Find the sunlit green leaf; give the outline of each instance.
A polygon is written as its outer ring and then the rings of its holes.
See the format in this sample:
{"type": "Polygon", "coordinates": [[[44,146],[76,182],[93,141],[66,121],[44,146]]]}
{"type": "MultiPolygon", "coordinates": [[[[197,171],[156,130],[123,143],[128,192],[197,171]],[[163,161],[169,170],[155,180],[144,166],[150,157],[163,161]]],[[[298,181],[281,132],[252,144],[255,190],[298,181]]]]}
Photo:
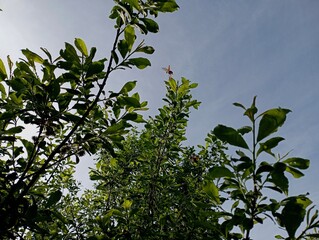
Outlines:
{"type": "Polygon", "coordinates": [[[75,38],[75,42],[74,40],[75,45],[80,52],[86,57],[88,56],[88,51],[85,43],[82,39],[78,38],[75,38]]]}
{"type": "Polygon", "coordinates": [[[175,80],[172,78],[170,78],[167,82],[168,86],[172,89],[173,92],[176,92],[177,88],[177,84],[176,80],[175,80]]]}
{"type": "Polygon", "coordinates": [[[286,171],[292,174],[294,176],[292,177],[299,178],[304,176],[304,175],[303,173],[295,168],[287,166],[286,169],[286,171]]]}
{"type": "Polygon", "coordinates": [[[122,205],[123,208],[126,209],[130,209],[133,202],[129,200],[125,200],[122,205]]]}
{"type": "Polygon", "coordinates": [[[106,129],[105,134],[112,134],[116,133],[121,130],[125,129],[126,126],[125,121],[121,121],[112,125],[106,129]]]}
{"type": "Polygon", "coordinates": [[[131,91],[131,90],[135,88],[136,84],[137,81],[130,81],[126,83],[125,84],[122,88],[119,93],[122,94],[126,94],[131,91]]]}
{"type": "Polygon", "coordinates": [[[134,43],[136,38],[135,34],[135,30],[133,26],[129,25],[127,25],[124,31],[124,35],[128,48],[128,50],[132,50],[131,49],[134,43]]]}
{"type": "Polygon", "coordinates": [[[5,67],[3,62],[0,58],[0,80],[3,80],[7,78],[7,75],[5,67]]]}
{"type": "Polygon", "coordinates": [[[156,1],[156,6],[158,7],[159,11],[164,12],[172,12],[176,11],[179,7],[175,1],[176,0],[168,0],[166,1],[156,1]]]}
{"type": "Polygon", "coordinates": [[[31,63],[36,62],[42,64],[43,62],[42,56],[41,58],[38,54],[37,54],[33,52],[28,49],[23,49],[22,52],[27,58],[31,63]]]}
{"type": "Polygon", "coordinates": [[[220,204],[219,193],[219,191],[216,185],[211,181],[207,181],[204,185],[203,188],[204,192],[215,202],[218,204],[220,204]]]}

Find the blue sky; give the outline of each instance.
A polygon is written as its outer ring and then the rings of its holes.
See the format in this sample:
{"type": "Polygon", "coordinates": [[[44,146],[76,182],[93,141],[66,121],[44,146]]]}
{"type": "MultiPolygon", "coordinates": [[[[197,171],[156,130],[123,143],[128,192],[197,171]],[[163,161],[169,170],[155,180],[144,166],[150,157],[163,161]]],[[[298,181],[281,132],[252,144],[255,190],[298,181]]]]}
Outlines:
{"type": "MultiPolygon", "coordinates": [[[[286,138],[277,151],[284,154],[292,149],[291,155],[311,159],[311,167],[304,178],[299,180],[291,180],[291,194],[310,192],[310,197],[319,205],[319,190],[317,186],[319,163],[317,151],[319,144],[319,26],[319,0],[264,0],[260,1],[246,0],[196,0],[190,1],[180,0],[180,11],[173,14],[166,14],[159,17],[160,30],[159,34],[146,36],[146,42],[154,46],[157,51],[151,56],[152,66],[144,71],[133,70],[116,73],[110,81],[109,88],[119,89],[124,82],[130,80],[138,80],[138,89],[143,99],[148,100],[150,109],[148,115],[153,115],[162,104],[161,99],[165,95],[164,81],[167,77],[161,68],[170,64],[174,72],[174,77],[178,79],[183,76],[200,84],[192,96],[203,103],[198,111],[193,111],[190,119],[187,144],[200,144],[210,130],[220,123],[235,127],[248,124],[240,109],[232,106],[232,102],[240,102],[250,106],[253,96],[257,95],[257,105],[261,111],[279,106],[292,110],[284,126],[277,134],[286,138]]],[[[55,57],[66,41],[72,43],[75,37],[83,38],[89,46],[97,46],[100,58],[108,54],[114,34],[113,23],[107,17],[114,2],[98,0],[86,1],[82,0],[64,1],[35,0],[31,1],[11,0],[1,0],[0,7],[4,11],[0,13],[0,58],[5,59],[8,54],[16,61],[21,56],[20,49],[27,48],[37,52],[40,47],[46,47],[55,57]]],[[[85,180],[87,160],[81,167],[80,174],[85,180]]],[[[255,239],[269,239],[269,235],[265,236],[258,235],[255,239]]]]}

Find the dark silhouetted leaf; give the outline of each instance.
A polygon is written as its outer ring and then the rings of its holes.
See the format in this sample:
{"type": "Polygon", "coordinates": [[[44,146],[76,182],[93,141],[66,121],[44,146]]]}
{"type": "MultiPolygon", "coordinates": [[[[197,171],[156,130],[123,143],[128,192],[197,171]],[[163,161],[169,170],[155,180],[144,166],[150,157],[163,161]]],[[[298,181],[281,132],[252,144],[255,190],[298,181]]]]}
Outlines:
{"type": "Polygon", "coordinates": [[[272,138],[263,143],[260,143],[260,147],[257,152],[257,156],[262,152],[264,151],[265,152],[269,154],[274,156],[274,155],[271,150],[278,145],[278,143],[284,140],[284,138],[280,137],[275,137],[273,138],[272,138]]]}
{"type": "Polygon", "coordinates": [[[290,238],[293,239],[297,230],[303,221],[306,213],[306,209],[311,203],[311,201],[306,197],[291,197],[286,200],[284,200],[285,204],[284,208],[283,208],[281,216],[281,220],[287,231],[290,238]]]}
{"type": "Polygon", "coordinates": [[[277,131],[279,127],[281,127],[284,123],[286,119],[286,115],[291,111],[288,109],[276,108],[278,109],[271,109],[261,114],[262,118],[259,124],[257,139],[258,143],[260,141],[271,134],[277,131]]]}
{"type": "Polygon", "coordinates": [[[62,192],[59,190],[56,191],[51,193],[48,200],[47,199],[46,207],[50,207],[56,204],[60,200],[62,196],[62,192]]]}
{"type": "Polygon", "coordinates": [[[96,61],[89,65],[86,75],[86,78],[93,76],[95,74],[101,73],[103,71],[104,67],[104,63],[100,61],[96,61]]]}
{"type": "Polygon", "coordinates": [[[241,135],[234,129],[233,128],[222,125],[218,125],[213,131],[217,138],[230,144],[236,146],[241,147],[246,149],[250,149],[249,148],[247,144],[241,135]]]}
{"type": "Polygon", "coordinates": [[[128,63],[135,66],[140,69],[143,69],[147,67],[147,66],[151,66],[151,64],[149,60],[145,58],[139,57],[141,58],[132,58],[128,60],[128,63]]]}
{"type": "Polygon", "coordinates": [[[145,25],[148,31],[153,33],[157,33],[159,31],[159,27],[157,23],[153,20],[148,18],[142,18],[141,20],[145,25]]]}
{"type": "Polygon", "coordinates": [[[217,167],[213,167],[209,170],[208,175],[208,177],[213,179],[217,178],[228,177],[234,177],[234,175],[228,168],[224,167],[215,166],[217,167]]]}

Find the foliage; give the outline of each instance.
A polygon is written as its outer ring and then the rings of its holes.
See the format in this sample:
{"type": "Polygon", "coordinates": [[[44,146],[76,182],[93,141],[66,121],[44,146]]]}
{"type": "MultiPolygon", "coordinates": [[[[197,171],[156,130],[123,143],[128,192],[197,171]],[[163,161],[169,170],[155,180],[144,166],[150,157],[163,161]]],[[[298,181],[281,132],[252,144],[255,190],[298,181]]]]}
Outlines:
{"type": "Polygon", "coordinates": [[[219,125],[213,130],[212,141],[218,140],[239,148],[236,152],[237,157],[229,157],[225,155],[218,163],[218,166],[210,169],[208,175],[210,180],[214,182],[223,197],[222,205],[231,205],[231,209],[221,226],[221,228],[226,239],[234,238],[239,239],[250,239],[250,234],[255,224],[262,224],[266,218],[270,218],[287,231],[288,236],[287,238],[277,235],[276,238],[286,239],[305,239],[310,236],[315,237],[319,235],[307,232],[309,230],[318,227],[317,212],[313,215],[311,222],[309,219],[311,211],[314,207],[308,208],[312,202],[307,196],[309,194],[303,194],[296,196],[290,196],[278,201],[268,196],[273,194],[266,191],[268,189],[280,194],[288,195],[289,185],[289,181],[286,175],[288,173],[297,179],[305,175],[301,172],[309,167],[309,160],[297,157],[288,157],[288,154],[283,156],[272,152],[284,138],[277,136],[273,136],[284,123],[290,110],[281,108],[270,109],[258,115],[258,110],[256,106],[256,96],[248,109],[239,103],[234,103],[234,105],[243,109],[245,115],[250,121],[251,125],[236,129],[222,125],[219,125]],[[307,214],[307,228],[297,237],[297,231],[307,214]],[[244,134],[246,137],[248,133],[251,138],[251,146],[245,141],[244,134]],[[240,233],[232,231],[236,225],[240,229],[240,233]],[[266,160],[268,155],[274,160],[266,160]]]}
{"type": "Polygon", "coordinates": [[[123,137],[131,126],[130,122],[142,122],[142,116],[136,111],[145,110],[146,102],[140,102],[139,93],[130,94],[137,82],[127,82],[119,92],[106,92],[106,83],[112,72],[118,69],[135,67],[142,69],[150,65],[149,59],[141,57],[132,57],[141,53],[152,54],[155,50],[150,46],[146,46],[143,41],[136,43],[137,37],[134,29],[140,30],[142,34],[158,32],[158,24],[148,16],[156,16],[161,12],[174,12],[178,7],[174,0],[162,1],[124,1],[116,1],[110,16],[116,23],[115,27],[116,31],[113,45],[109,59],[94,60],[96,48],[88,49],[84,41],[78,38],[74,40],[74,45],[67,43],[55,60],[46,48],[41,48],[44,53],[45,57],[27,49],[22,50],[24,57],[14,65],[9,56],[7,59],[10,71],[6,70],[4,63],[0,59],[0,87],[1,95],[0,130],[1,158],[0,165],[1,171],[0,182],[1,186],[0,211],[0,235],[12,238],[21,237],[29,232],[48,233],[42,226],[54,218],[64,219],[55,208],[63,195],[62,191],[74,172],[74,166],[84,154],[94,155],[101,149],[107,149],[108,153],[114,156],[114,147],[121,148],[123,137]]]}
{"type": "Polygon", "coordinates": [[[47,49],[41,47],[42,55],[26,49],[22,50],[24,57],[15,64],[7,57],[8,70],[0,59],[0,170],[0,236],[4,239],[226,239],[251,239],[251,234],[256,224],[263,224],[266,219],[270,219],[286,232],[286,236],[276,235],[276,239],[315,239],[319,237],[318,230],[319,224],[318,213],[307,193],[289,197],[289,175],[297,179],[305,175],[303,171],[309,167],[309,160],[298,157],[290,157],[274,153],[275,148],[285,139],[277,134],[277,130],[282,127],[290,110],[281,108],[270,109],[258,114],[255,97],[249,108],[239,103],[233,104],[243,109],[250,125],[237,129],[220,124],[207,135],[204,146],[184,146],[188,118],[192,110],[198,108],[200,103],[192,98],[191,90],[198,86],[184,78],[177,82],[170,73],[165,83],[167,91],[163,106],[155,117],[144,120],[139,111],[146,110],[146,103],[141,101],[138,93],[132,93],[137,81],[126,82],[119,91],[112,91],[105,86],[114,70],[136,67],[141,70],[150,65],[150,61],[139,54],[153,54],[154,48],[144,44],[144,40],[137,43],[138,35],[158,32],[159,27],[155,20],[160,12],[174,12],[179,7],[174,0],[116,0],[110,16],[115,22],[115,37],[109,59],[95,60],[96,48],[89,49],[82,39],[76,38],[73,45],[67,42],[57,58],[53,58],[47,49]],[[74,179],[75,166],[87,154],[96,157],[95,168],[90,171],[91,180],[95,182],[94,189],[81,192],[81,187],[74,179]],[[133,123],[144,123],[144,128],[132,128],[133,123]]]}
{"type": "Polygon", "coordinates": [[[97,169],[91,171],[91,178],[97,181],[96,189],[99,191],[99,195],[107,196],[107,201],[102,205],[106,206],[106,212],[98,212],[101,217],[100,228],[107,230],[105,234],[110,238],[121,239],[198,239],[199,237],[219,239],[217,228],[218,222],[211,207],[213,203],[201,189],[204,173],[210,163],[209,159],[199,162],[193,148],[184,148],[181,144],[185,137],[185,132],[190,108],[196,108],[200,103],[190,97],[190,89],[196,86],[184,78],[180,83],[171,78],[166,82],[167,92],[165,100],[167,104],[160,108],[157,116],[148,120],[142,133],[134,132],[126,139],[124,149],[119,151],[116,158],[105,154],[97,163],[97,169]]]}

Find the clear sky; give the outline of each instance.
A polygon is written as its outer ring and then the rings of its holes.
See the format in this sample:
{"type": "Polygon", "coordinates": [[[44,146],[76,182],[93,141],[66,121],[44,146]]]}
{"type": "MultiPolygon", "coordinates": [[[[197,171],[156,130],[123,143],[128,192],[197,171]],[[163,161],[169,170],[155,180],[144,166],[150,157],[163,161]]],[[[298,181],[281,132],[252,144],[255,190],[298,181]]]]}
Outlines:
{"type": "MultiPolygon", "coordinates": [[[[248,123],[242,115],[241,110],[233,106],[232,102],[239,102],[250,106],[253,96],[257,95],[257,105],[261,111],[279,106],[293,110],[279,134],[287,139],[278,147],[278,152],[285,153],[292,150],[290,155],[311,159],[311,166],[303,179],[291,180],[291,194],[311,192],[310,197],[319,205],[318,173],[319,167],[318,150],[319,144],[319,0],[313,0],[191,0],[179,0],[180,10],[173,14],[165,14],[159,17],[160,30],[158,34],[146,36],[146,42],[154,46],[156,51],[151,58],[152,66],[144,71],[130,70],[115,74],[109,84],[109,88],[119,89],[124,82],[130,80],[138,80],[138,89],[143,99],[148,100],[150,109],[148,115],[153,115],[162,104],[161,100],[165,93],[163,82],[167,77],[161,68],[170,64],[174,72],[174,78],[178,79],[182,76],[200,84],[192,95],[203,103],[198,111],[193,111],[190,119],[187,144],[201,144],[207,133],[220,123],[238,128],[248,123]]],[[[36,52],[41,47],[46,47],[54,56],[64,46],[64,42],[72,42],[77,37],[83,38],[89,46],[96,46],[100,58],[108,54],[114,34],[113,22],[107,18],[113,3],[109,0],[72,0],[66,1],[34,0],[30,1],[14,0],[0,0],[0,24],[0,56],[4,61],[8,53],[15,60],[22,56],[19,49],[28,48],[36,52]]],[[[267,231],[271,233],[270,226],[257,231],[256,239],[271,239],[267,231]]],[[[87,166],[83,163],[79,174],[86,182],[87,166]]]]}

